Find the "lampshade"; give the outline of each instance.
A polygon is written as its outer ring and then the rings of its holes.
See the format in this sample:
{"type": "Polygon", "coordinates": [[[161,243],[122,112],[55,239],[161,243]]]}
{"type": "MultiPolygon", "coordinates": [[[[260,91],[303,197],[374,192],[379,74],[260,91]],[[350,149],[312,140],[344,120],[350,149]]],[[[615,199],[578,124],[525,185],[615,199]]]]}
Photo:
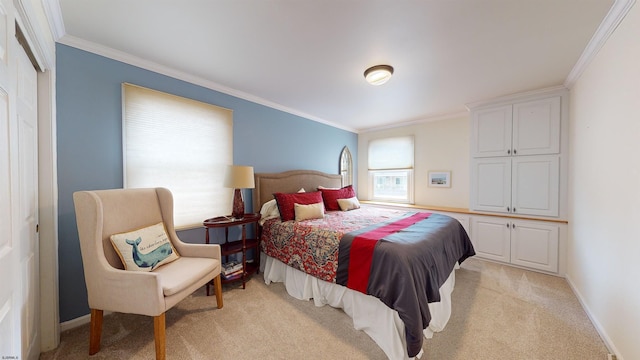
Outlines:
{"type": "Polygon", "coordinates": [[[385,83],[389,80],[392,75],[394,70],[392,66],[388,65],[376,65],[365,70],[364,74],[366,81],[373,85],[381,85],[385,83]]]}
{"type": "Polygon", "coordinates": [[[224,186],[230,188],[238,189],[247,188],[253,188],[255,187],[253,166],[249,166],[229,165],[227,168],[224,181],[224,186]]]}

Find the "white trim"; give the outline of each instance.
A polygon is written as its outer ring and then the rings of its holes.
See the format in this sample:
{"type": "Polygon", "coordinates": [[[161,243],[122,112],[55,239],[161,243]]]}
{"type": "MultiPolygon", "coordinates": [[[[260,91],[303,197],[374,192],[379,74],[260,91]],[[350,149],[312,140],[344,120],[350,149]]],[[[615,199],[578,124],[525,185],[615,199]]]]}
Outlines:
{"type": "Polygon", "coordinates": [[[40,257],[39,261],[40,271],[40,289],[41,299],[49,299],[49,301],[40,301],[40,329],[41,351],[48,351],[57,347],[60,339],[59,296],[58,279],[59,275],[58,258],[58,197],[57,174],[57,148],[55,86],[55,69],[38,73],[38,137],[39,141],[38,152],[39,166],[38,170],[39,232],[40,257]]]}
{"type": "Polygon", "coordinates": [[[244,92],[221,85],[212,81],[205,80],[197,76],[162,65],[115,49],[91,42],[69,35],[65,35],[57,41],[62,44],[109,58],[118,61],[187,82],[242,99],[249,101],[311,120],[344,130],[357,133],[357,130],[349,127],[316,117],[267,100],[244,92]]]}
{"type": "Polygon", "coordinates": [[[608,350],[612,354],[616,354],[617,359],[623,360],[613,342],[606,332],[604,328],[597,319],[597,317],[593,315],[586,303],[582,295],[571,279],[568,273],[565,274],[565,278],[571,289],[577,298],[582,307],[593,325],[603,341],[608,350]]]}
{"type": "MultiPolygon", "coordinates": [[[[60,329],[61,331],[65,331],[73,329],[90,323],[91,317],[91,313],[60,323],[60,329]]],[[[113,312],[104,310],[103,315],[104,316],[114,313],[113,312]]]]}
{"type": "Polygon", "coordinates": [[[49,48],[46,40],[52,40],[52,38],[44,39],[45,33],[37,20],[37,13],[31,1],[19,0],[15,2],[16,20],[23,31],[26,39],[37,63],[37,71],[44,71],[54,66],[55,62],[55,54],[54,45],[49,48]]]}
{"type": "Polygon", "coordinates": [[[53,40],[56,41],[65,35],[66,31],[64,25],[63,18],[60,6],[59,1],[46,1],[42,1],[44,12],[49,24],[49,28],[53,36],[53,40]]]}
{"type": "Polygon", "coordinates": [[[600,50],[617,27],[627,14],[634,4],[636,0],[615,0],[613,5],[601,23],[591,39],[583,51],[580,57],[565,80],[564,85],[566,88],[571,89],[580,76],[600,50]]]}

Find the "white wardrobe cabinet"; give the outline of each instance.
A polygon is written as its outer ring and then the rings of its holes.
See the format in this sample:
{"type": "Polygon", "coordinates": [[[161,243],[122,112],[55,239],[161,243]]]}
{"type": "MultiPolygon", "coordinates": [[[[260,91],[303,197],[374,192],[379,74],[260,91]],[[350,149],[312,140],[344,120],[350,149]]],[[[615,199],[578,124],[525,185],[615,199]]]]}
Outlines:
{"type": "Polygon", "coordinates": [[[549,222],[534,221],[496,217],[478,216],[473,216],[471,220],[471,238],[477,256],[483,258],[495,261],[502,262],[558,274],[559,248],[560,236],[559,225],[549,222]]]}
{"type": "Polygon", "coordinates": [[[561,99],[560,95],[541,99],[519,102],[507,105],[495,106],[472,110],[472,125],[471,152],[472,157],[487,157],[550,154],[560,153],[560,139],[561,99]]]}
{"type": "Polygon", "coordinates": [[[558,216],[559,210],[559,182],[560,160],[559,155],[544,155],[540,156],[474,158],[471,162],[471,175],[473,180],[471,191],[471,209],[478,211],[485,211],[527,215],[548,216],[558,216]]]}

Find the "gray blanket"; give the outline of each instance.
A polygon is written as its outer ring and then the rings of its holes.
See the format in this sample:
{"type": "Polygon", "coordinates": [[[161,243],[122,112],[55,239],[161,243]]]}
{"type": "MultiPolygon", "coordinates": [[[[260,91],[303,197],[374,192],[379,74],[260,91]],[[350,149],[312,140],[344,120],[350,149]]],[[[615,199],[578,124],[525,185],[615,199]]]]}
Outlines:
{"type": "MultiPolygon", "coordinates": [[[[475,255],[474,249],[466,232],[458,221],[448,216],[432,213],[429,217],[383,238],[375,243],[372,258],[366,293],[378,298],[391,308],[398,312],[405,325],[408,357],[414,357],[420,352],[423,340],[423,330],[428,326],[431,319],[428,303],[440,301],[439,289],[453,270],[456,263],[461,263],[468,257],[475,255]]],[[[355,237],[413,215],[409,213],[399,218],[378,224],[344,235],[340,243],[338,268],[336,278],[338,284],[348,286],[351,245],[355,237]]]]}

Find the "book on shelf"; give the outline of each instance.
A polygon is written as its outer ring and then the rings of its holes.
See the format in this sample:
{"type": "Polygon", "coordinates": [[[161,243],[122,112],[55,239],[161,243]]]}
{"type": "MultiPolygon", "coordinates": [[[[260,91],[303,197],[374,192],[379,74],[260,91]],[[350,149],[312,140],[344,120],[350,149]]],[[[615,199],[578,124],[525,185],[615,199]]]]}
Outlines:
{"type": "Polygon", "coordinates": [[[229,262],[222,265],[222,272],[221,272],[223,276],[230,276],[242,271],[243,267],[242,263],[231,261],[233,262],[229,262]]]}
{"type": "Polygon", "coordinates": [[[242,275],[243,271],[242,267],[241,269],[237,270],[237,271],[226,274],[221,274],[222,278],[224,279],[228,279],[234,277],[238,275],[242,275]]]}

